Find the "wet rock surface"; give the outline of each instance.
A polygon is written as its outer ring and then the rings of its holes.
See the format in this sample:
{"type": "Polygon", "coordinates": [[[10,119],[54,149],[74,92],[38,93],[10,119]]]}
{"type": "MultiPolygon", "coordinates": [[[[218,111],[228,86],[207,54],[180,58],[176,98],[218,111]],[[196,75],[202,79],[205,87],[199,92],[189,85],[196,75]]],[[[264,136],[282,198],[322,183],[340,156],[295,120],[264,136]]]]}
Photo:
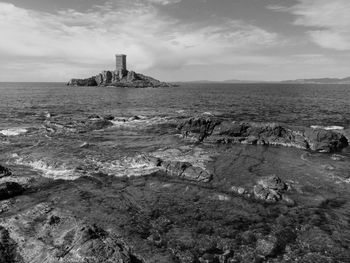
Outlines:
{"type": "Polygon", "coordinates": [[[223,143],[239,143],[246,144],[275,145],[288,146],[322,152],[334,152],[340,150],[348,145],[348,141],[345,136],[338,132],[329,130],[306,128],[301,128],[285,127],[276,123],[266,123],[238,122],[222,120],[213,118],[196,117],[185,120],[178,125],[178,129],[186,139],[187,137],[194,138],[197,142],[208,141],[223,143]]]}
{"type": "MultiPolygon", "coordinates": [[[[195,118],[178,128],[196,139],[196,143],[187,143],[178,148],[151,148],[146,155],[137,153],[118,162],[110,162],[110,169],[102,169],[87,162],[76,167],[75,159],[70,160],[76,172],[90,167],[89,173],[81,174],[72,181],[63,180],[59,177],[29,177],[30,173],[20,173],[16,170],[0,180],[13,180],[28,177],[24,193],[20,183],[1,181],[0,192],[0,226],[0,260],[11,262],[187,262],[250,262],[288,263],[293,262],[348,262],[350,233],[349,223],[349,184],[343,182],[347,180],[346,175],[339,164],[344,162],[343,153],[328,154],[302,150],[297,147],[267,147],[258,141],[280,142],[292,134],[284,127],[269,125],[263,129],[257,125],[259,132],[248,126],[238,126],[233,129],[230,125],[210,118],[195,118]],[[131,169],[127,174],[115,172],[124,165],[144,170],[142,176],[131,169]],[[234,145],[227,143],[211,144],[224,137],[231,140],[239,137],[241,141],[234,145]]],[[[98,134],[119,119],[112,116],[95,114],[81,120],[67,121],[61,124],[52,117],[44,123],[49,140],[57,141],[56,134],[74,134],[79,140],[84,156],[95,152],[96,142],[91,140],[81,145],[81,137],[87,138],[85,130],[98,134]]],[[[134,116],[119,122],[142,122],[142,117],[134,116]]],[[[71,150],[70,145],[65,145],[65,151],[71,150]]],[[[329,141],[321,136],[317,141],[329,141]]],[[[322,145],[315,148],[324,149],[322,145]]]]}
{"type": "Polygon", "coordinates": [[[1,165],[0,166],[0,178],[5,177],[11,176],[12,174],[12,173],[10,169],[1,165]]]}
{"type": "Polygon", "coordinates": [[[15,182],[7,182],[3,183],[0,183],[0,200],[2,200],[7,199],[20,194],[24,191],[24,188],[19,184],[15,182]]]}
{"type": "Polygon", "coordinates": [[[350,207],[346,200],[336,197],[346,195],[347,188],[341,188],[336,184],[329,184],[328,178],[315,178],[311,174],[314,168],[303,165],[298,176],[298,167],[304,162],[300,157],[300,149],[287,149],[288,159],[276,148],[253,147],[248,145],[238,145],[234,148],[228,148],[217,157],[217,161],[213,163],[215,170],[210,181],[190,180],[181,174],[192,166],[187,163],[166,161],[156,157],[142,157],[142,163],[146,159],[160,170],[144,177],[118,177],[97,173],[89,177],[82,177],[74,181],[46,181],[38,188],[33,187],[30,191],[16,197],[14,202],[8,204],[9,208],[0,214],[0,225],[7,236],[4,248],[9,258],[15,262],[39,262],[44,257],[50,262],[227,262],[346,262],[350,255],[348,251],[348,240],[350,233],[347,222],[338,218],[342,214],[350,207]],[[253,192],[254,186],[260,186],[267,191],[291,195],[298,205],[290,206],[281,199],[273,202],[261,200],[255,197],[253,192]],[[271,170],[271,159],[276,163],[273,167],[281,176],[258,176],[266,173],[268,165],[271,170]],[[283,160],[289,163],[292,159],[295,166],[285,167],[283,160]],[[329,199],[313,198],[328,193],[329,199]],[[231,192],[232,184],[236,186],[238,194],[231,192]],[[293,176],[285,172],[291,169],[295,169],[293,176]],[[241,167],[239,174],[234,166],[241,167]],[[249,192],[252,196],[247,198],[249,192]]]}

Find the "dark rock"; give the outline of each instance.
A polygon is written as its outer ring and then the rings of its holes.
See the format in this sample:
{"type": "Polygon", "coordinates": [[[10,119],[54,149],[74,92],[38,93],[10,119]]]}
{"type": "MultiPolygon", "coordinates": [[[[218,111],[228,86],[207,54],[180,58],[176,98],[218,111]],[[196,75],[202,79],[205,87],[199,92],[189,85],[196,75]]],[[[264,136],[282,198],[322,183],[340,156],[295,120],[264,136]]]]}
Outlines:
{"type": "Polygon", "coordinates": [[[218,121],[213,120],[210,118],[195,117],[187,120],[178,125],[177,129],[181,131],[182,135],[185,137],[194,137],[198,142],[202,142],[205,138],[211,135],[215,127],[221,123],[218,121]]]}
{"type": "Polygon", "coordinates": [[[97,86],[103,85],[107,85],[111,83],[115,78],[115,73],[111,71],[104,71],[102,72],[96,76],[95,75],[95,80],[97,84],[97,86]]]}
{"type": "Polygon", "coordinates": [[[153,87],[169,87],[172,85],[141,74],[131,71],[122,70],[120,71],[104,71],[97,75],[90,78],[84,79],[71,79],[66,85],[73,86],[105,86],[128,87],[140,88],[153,87]]]}
{"type": "Polygon", "coordinates": [[[5,167],[1,165],[0,166],[0,178],[10,176],[12,175],[12,173],[10,169],[5,167]]]}
{"type": "Polygon", "coordinates": [[[127,73],[126,80],[128,82],[133,82],[140,79],[134,71],[130,71],[127,73]]]}
{"type": "MultiPolygon", "coordinates": [[[[282,200],[283,196],[282,193],[287,190],[287,185],[278,177],[274,175],[273,176],[267,177],[262,179],[258,181],[257,185],[255,185],[253,191],[255,198],[268,202],[273,203],[282,200]]],[[[289,201],[286,196],[285,198],[287,202],[288,200],[290,204],[292,202],[291,198],[289,201]]]]}
{"type": "Polygon", "coordinates": [[[113,123],[108,120],[102,119],[98,119],[96,120],[91,120],[87,121],[85,127],[83,127],[84,129],[91,130],[100,130],[109,127],[113,125],[113,123]]]}
{"type": "Polygon", "coordinates": [[[263,186],[259,185],[255,185],[254,188],[253,193],[254,191],[254,196],[258,199],[268,202],[276,202],[280,200],[281,200],[281,195],[276,191],[272,189],[264,188],[263,186]]]}
{"type": "Polygon", "coordinates": [[[267,177],[260,180],[259,180],[258,184],[265,188],[267,188],[280,191],[281,190],[285,190],[287,189],[287,185],[278,177],[274,175],[273,176],[267,177]]]}
{"type": "Polygon", "coordinates": [[[212,179],[212,175],[206,171],[199,167],[196,167],[186,162],[180,162],[176,161],[172,162],[167,162],[165,161],[161,163],[161,166],[165,172],[171,176],[181,177],[189,180],[201,182],[208,182],[212,179]]]}
{"type": "Polygon", "coordinates": [[[7,199],[23,193],[24,189],[20,184],[13,182],[6,182],[0,184],[0,200],[7,199]]]}
{"type": "Polygon", "coordinates": [[[110,121],[115,119],[116,118],[112,115],[107,115],[103,116],[103,119],[106,120],[110,121]]]}
{"type": "Polygon", "coordinates": [[[311,150],[315,151],[326,152],[333,152],[338,151],[347,146],[348,146],[348,141],[345,136],[341,134],[331,130],[317,129],[309,129],[305,131],[305,135],[306,139],[307,140],[311,150]]]}
{"type": "Polygon", "coordinates": [[[101,116],[100,116],[96,114],[91,114],[93,115],[89,115],[88,118],[89,119],[101,119],[101,116]]]}
{"type": "Polygon", "coordinates": [[[1,226],[0,227],[0,263],[19,263],[23,262],[22,258],[18,255],[17,250],[17,245],[10,237],[8,230],[1,226]]]}
{"type": "Polygon", "coordinates": [[[140,120],[141,118],[137,116],[132,116],[134,117],[131,117],[127,120],[131,121],[136,120],[140,120]]]}
{"type": "Polygon", "coordinates": [[[347,146],[348,142],[345,136],[335,131],[318,129],[299,129],[287,127],[274,123],[263,123],[243,122],[239,123],[230,121],[221,121],[214,118],[204,117],[196,117],[185,120],[181,123],[177,127],[181,132],[184,137],[192,137],[201,143],[205,138],[209,141],[223,143],[240,143],[251,144],[274,145],[289,146],[323,152],[331,152],[338,151],[347,146]]]}
{"type": "Polygon", "coordinates": [[[72,86],[97,86],[97,83],[94,77],[90,77],[92,78],[82,79],[71,79],[67,84],[67,85],[72,86]]]}

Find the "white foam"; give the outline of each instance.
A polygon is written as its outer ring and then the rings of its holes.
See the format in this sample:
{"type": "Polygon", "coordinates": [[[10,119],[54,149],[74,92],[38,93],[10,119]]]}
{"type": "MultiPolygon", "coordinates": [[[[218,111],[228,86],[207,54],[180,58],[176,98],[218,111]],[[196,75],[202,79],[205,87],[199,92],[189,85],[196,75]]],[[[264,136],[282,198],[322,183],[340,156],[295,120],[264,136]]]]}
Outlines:
{"type": "Polygon", "coordinates": [[[24,128],[12,128],[8,129],[0,130],[0,134],[4,135],[5,136],[16,136],[22,134],[24,134],[28,132],[28,130],[24,128]]]}
{"type": "Polygon", "coordinates": [[[147,175],[154,172],[159,171],[159,167],[155,166],[156,165],[149,161],[145,155],[138,155],[134,157],[125,157],[119,160],[115,160],[110,162],[106,162],[94,161],[94,165],[96,165],[99,169],[102,172],[113,175],[119,177],[142,176],[147,175]]]}
{"type": "Polygon", "coordinates": [[[340,126],[324,126],[316,125],[312,125],[311,128],[316,129],[332,130],[344,130],[344,127],[340,126]]]}
{"type": "Polygon", "coordinates": [[[67,167],[61,166],[57,166],[57,167],[49,165],[44,161],[42,160],[29,161],[25,160],[22,158],[18,158],[15,162],[16,162],[16,164],[28,166],[37,171],[41,172],[43,177],[44,177],[56,180],[60,179],[67,180],[74,180],[80,177],[79,175],[75,173],[74,169],[68,169],[67,167]]]}
{"type": "Polygon", "coordinates": [[[152,125],[168,122],[166,118],[159,117],[155,117],[149,118],[142,116],[138,116],[138,118],[131,117],[129,118],[118,117],[111,121],[113,123],[113,127],[120,127],[131,128],[146,127],[152,125]]]}

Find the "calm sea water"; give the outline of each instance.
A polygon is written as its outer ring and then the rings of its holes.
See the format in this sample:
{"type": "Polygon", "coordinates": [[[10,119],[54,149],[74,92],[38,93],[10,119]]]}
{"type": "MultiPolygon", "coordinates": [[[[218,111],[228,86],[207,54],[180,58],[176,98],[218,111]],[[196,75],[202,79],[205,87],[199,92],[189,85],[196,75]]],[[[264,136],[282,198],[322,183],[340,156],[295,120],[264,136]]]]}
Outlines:
{"type": "MultiPolygon", "coordinates": [[[[122,159],[140,154],[178,146],[183,144],[176,134],[175,125],[177,119],[199,114],[229,117],[238,120],[265,122],[279,122],[304,126],[318,125],[325,126],[341,126],[347,129],[350,125],[350,85],[304,85],[282,84],[188,84],[173,88],[155,89],[134,89],[87,87],[68,87],[61,83],[0,83],[0,161],[24,172],[28,166],[46,175],[67,178],[94,170],[128,173],[133,159],[122,159]],[[74,127],[92,115],[112,115],[118,119],[138,116],[142,119],[128,122],[117,121],[114,126],[101,130],[95,130],[82,133],[74,131],[74,127]],[[47,122],[61,125],[62,130],[54,131],[47,128],[47,122]]],[[[135,164],[135,169],[140,167],[135,164]]]]}

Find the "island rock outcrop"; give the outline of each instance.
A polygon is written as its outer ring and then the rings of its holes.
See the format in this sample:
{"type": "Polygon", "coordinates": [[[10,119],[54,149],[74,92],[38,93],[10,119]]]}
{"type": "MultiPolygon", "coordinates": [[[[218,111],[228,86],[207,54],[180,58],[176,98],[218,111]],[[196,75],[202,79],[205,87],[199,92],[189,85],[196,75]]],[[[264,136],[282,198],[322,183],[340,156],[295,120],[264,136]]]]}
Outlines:
{"type": "Polygon", "coordinates": [[[71,79],[66,85],[73,86],[106,86],[127,87],[141,88],[152,87],[167,87],[172,86],[168,83],[159,81],[151,77],[140,74],[133,71],[121,70],[114,71],[104,71],[95,76],[85,79],[71,79]]]}

